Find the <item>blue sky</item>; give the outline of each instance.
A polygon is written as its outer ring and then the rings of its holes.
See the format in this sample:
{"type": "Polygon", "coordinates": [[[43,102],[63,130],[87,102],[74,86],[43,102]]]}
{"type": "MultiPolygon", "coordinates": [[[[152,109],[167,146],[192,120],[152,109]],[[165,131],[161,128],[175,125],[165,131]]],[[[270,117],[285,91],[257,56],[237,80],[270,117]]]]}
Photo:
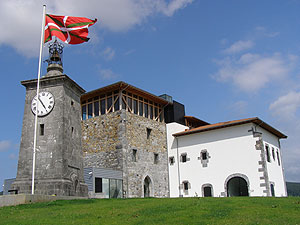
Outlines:
{"type": "MultiPolygon", "coordinates": [[[[47,3],[47,13],[60,15],[83,16],[93,19],[97,18],[98,22],[90,28],[90,41],[81,45],[65,46],[63,59],[64,72],[88,91],[122,80],[135,86],[157,95],[166,93],[185,105],[187,114],[212,123],[257,116],[287,135],[289,139],[281,141],[286,181],[300,181],[300,116],[300,0],[294,0],[232,0],[222,1],[200,0],[90,0],[88,4],[82,1],[72,0],[49,1],[31,0],[21,2],[16,0],[0,0],[0,25],[2,32],[0,36],[1,93],[0,168],[0,186],[4,179],[15,177],[16,173],[24,107],[25,89],[19,81],[37,78],[39,44],[41,24],[42,4],[47,3]]],[[[44,60],[48,56],[47,48],[44,48],[44,60]]],[[[43,75],[47,65],[43,63],[43,75]]]]}

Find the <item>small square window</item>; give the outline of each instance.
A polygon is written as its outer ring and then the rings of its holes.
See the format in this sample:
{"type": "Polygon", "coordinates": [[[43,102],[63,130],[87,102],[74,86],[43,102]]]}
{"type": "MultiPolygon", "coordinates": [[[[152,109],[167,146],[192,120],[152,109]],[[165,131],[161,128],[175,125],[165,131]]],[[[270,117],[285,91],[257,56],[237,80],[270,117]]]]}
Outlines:
{"type": "Polygon", "coordinates": [[[270,162],[270,155],[269,146],[267,145],[265,146],[266,152],[267,162],[270,162]]]}
{"type": "Polygon", "coordinates": [[[171,164],[172,166],[175,162],[175,158],[173,157],[169,157],[170,166],[171,164]]]}
{"type": "Polygon", "coordinates": [[[137,150],[135,149],[133,149],[132,152],[132,161],[135,162],[137,161],[137,156],[136,158],[137,154],[137,150]]]}
{"type": "Polygon", "coordinates": [[[40,136],[44,136],[44,124],[40,124],[40,133],[39,131],[40,135],[40,136]]]}
{"type": "Polygon", "coordinates": [[[184,182],[183,185],[184,190],[187,191],[189,188],[188,182],[184,182]]]}
{"type": "Polygon", "coordinates": [[[207,160],[207,152],[201,152],[202,158],[202,160],[207,160]]]}
{"type": "Polygon", "coordinates": [[[159,156],[157,153],[154,153],[154,164],[158,164],[159,156]]]}
{"type": "Polygon", "coordinates": [[[272,146],[272,155],[274,162],[275,160],[275,150],[272,146]]]}
{"type": "Polygon", "coordinates": [[[150,137],[150,136],[152,129],[148,128],[147,129],[147,139],[151,138],[150,137]]]}
{"type": "Polygon", "coordinates": [[[183,163],[187,162],[187,155],[186,154],[182,154],[181,156],[181,160],[183,163]]]}
{"type": "Polygon", "coordinates": [[[277,153],[278,166],[280,166],[280,160],[279,153],[278,148],[276,153],[277,153]]]}

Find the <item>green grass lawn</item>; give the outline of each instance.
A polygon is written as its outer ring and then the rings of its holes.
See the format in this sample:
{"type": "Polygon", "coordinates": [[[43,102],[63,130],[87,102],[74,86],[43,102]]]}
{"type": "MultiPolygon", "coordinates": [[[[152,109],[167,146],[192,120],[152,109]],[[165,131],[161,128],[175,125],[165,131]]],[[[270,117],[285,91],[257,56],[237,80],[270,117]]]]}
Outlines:
{"type": "Polygon", "coordinates": [[[192,198],[158,199],[153,198],[145,199],[106,199],[98,200],[94,199],[84,200],[63,200],[45,203],[39,203],[0,208],[0,224],[44,224],[42,225],[51,224],[122,224],[300,224],[300,197],[276,198],[257,198],[238,197],[234,198],[192,198]]]}

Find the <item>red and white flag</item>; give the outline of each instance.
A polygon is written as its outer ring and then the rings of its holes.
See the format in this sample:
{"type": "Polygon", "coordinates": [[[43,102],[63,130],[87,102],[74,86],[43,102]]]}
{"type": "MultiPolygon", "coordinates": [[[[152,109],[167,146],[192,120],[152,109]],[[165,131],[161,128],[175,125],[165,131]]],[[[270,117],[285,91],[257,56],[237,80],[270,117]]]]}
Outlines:
{"type": "Polygon", "coordinates": [[[52,15],[46,14],[45,25],[44,43],[48,42],[48,41],[52,40],[52,37],[55,36],[64,42],[68,44],[78,44],[89,41],[88,34],[88,27],[91,26],[97,22],[97,19],[93,20],[87,19],[89,18],[80,17],[62,16],[52,15]]]}

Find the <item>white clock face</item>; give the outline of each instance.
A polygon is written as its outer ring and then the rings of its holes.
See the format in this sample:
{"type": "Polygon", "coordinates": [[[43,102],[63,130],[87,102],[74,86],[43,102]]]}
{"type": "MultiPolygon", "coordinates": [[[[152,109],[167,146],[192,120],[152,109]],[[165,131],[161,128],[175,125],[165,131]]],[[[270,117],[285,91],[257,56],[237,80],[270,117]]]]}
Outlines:
{"type": "Polygon", "coordinates": [[[39,95],[34,97],[31,104],[31,108],[33,113],[36,114],[36,112],[38,116],[44,116],[50,113],[54,106],[54,96],[49,92],[40,92],[39,95]]]}

